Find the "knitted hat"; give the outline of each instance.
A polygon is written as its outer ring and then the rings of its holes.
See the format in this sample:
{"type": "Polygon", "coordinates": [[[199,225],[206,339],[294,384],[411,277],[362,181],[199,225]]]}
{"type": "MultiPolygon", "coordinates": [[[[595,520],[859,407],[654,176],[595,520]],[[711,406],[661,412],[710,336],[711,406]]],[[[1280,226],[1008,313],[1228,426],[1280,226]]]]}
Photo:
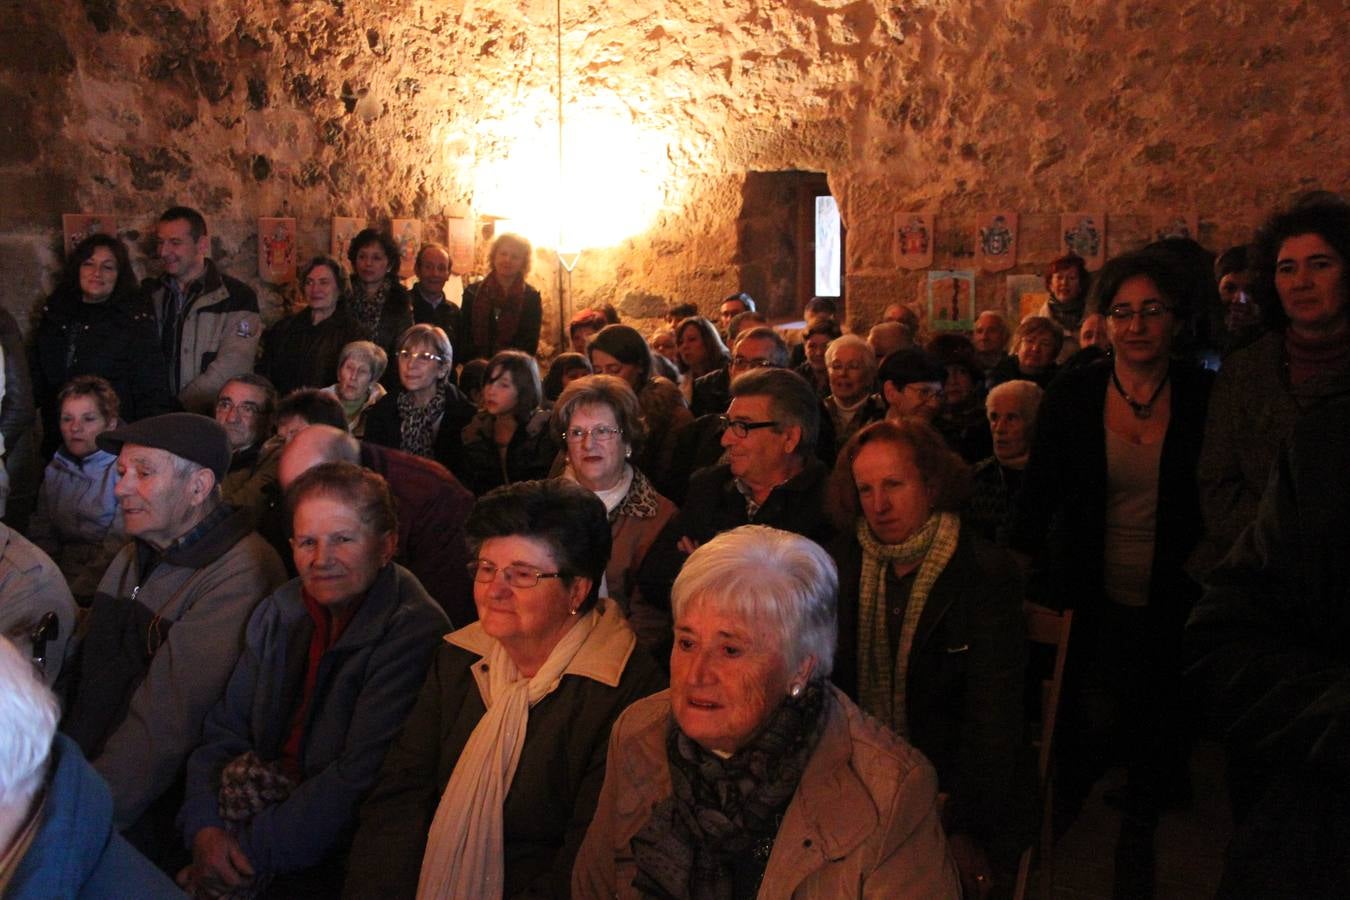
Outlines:
{"type": "Polygon", "coordinates": [[[177,412],[143,419],[100,434],[96,439],[99,449],[118,455],[125,443],[163,450],[212,470],[218,485],[223,479],[230,465],[231,453],[228,437],[224,428],[213,419],[193,413],[177,412]]]}

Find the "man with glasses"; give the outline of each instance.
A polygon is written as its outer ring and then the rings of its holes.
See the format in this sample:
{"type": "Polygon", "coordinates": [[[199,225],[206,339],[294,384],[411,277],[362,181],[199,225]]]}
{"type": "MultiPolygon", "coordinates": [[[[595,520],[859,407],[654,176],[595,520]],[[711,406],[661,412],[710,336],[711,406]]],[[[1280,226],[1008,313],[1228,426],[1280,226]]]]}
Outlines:
{"type": "Polygon", "coordinates": [[[786,368],[790,353],[784,340],[775,329],[767,326],[757,326],[740,335],[734,344],[733,355],[729,368],[718,369],[695,380],[693,387],[691,410],[696,418],[703,415],[724,413],[730,401],[730,384],[735,377],[758,368],[786,368]]]}
{"type": "Polygon", "coordinates": [[[941,409],[944,385],[947,375],[945,367],[932,355],[916,347],[892,353],[881,364],[877,376],[887,408],[886,418],[898,420],[916,418],[931,425],[941,409]]]}
{"type": "Polygon", "coordinates": [[[230,379],[222,387],[216,398],[215,419],[224,428],[229,440],[231,452],[230,465],[221,487],[225,502],[248,510],[255,522],[265,502],[269,486],[276,482],[279,447],[266,444],[273,432],[277,393],[270,381],[255,373],[245,373],[230,379]]]}
{"type": "Polygon", "coordinates": [[[651,548],[639,571],[638,582],[644,601],[656,609],[669,612],[669,590],[687,555],[717,534],[745,524],[763,524],[804,535],[825,544],[832,533],[822,510],[828,468],[815,455],[820,422],[820,405],[811,386],[796,373],[784,368],[762,367],[736,377],[731,388],[732,399],[723,419],[724,462],[695,471],[678,514],[669,522],[651,548]]]}

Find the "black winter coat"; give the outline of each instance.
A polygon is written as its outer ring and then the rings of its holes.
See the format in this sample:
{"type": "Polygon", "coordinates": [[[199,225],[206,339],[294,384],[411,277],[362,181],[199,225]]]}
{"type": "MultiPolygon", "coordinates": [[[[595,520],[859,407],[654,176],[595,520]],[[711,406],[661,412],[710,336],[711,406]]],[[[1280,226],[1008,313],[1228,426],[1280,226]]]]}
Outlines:
{"type": "MultiPolygon", "coordinates": [[[[1001,870],[1013,869],[1032,831],[1035,775],[1028,742],[1024,738],[1023,689],[1027,650],[1020,573],[1010,554],[963,528],[955,551],[930,592],[919,620],[910,655],[905,698],[910,742],[932,762],[938,773],[941,790],[950,794],[943,820],[949,832],[970,834],[982,842],[1001,870]]],[[[855,535],[842,533],[830,548],[839,570],[838,643],[832,680],[854,700],[858,697],[859,592],[863,554],[855,535]]]]}
{"type": "Polygon", "coordinates": [[[179,404],[170,391],[167,366],[160,348],[155,320],[148,306],[136,297],[113,297],[99,304],[88,304],[77,294],[53,294],[43,308],[35,336],[31,363],[34,399],[41,411],[44,428],[44,456],[51,456],[59,442],[57,393],[72,377],[85,374],[98,375],[109,381],[119,397],[121,420],[128,422],[178,409],[179,404]]]}
{"type": "Polygon", "coordinates": [[[281,397],[300,387],[321,388],[335,383],[339,356],[346,343],[365,339],[364,330],[352,315],[344,300],[340,301],[332,314],[317,325],[312,324],[312,315],[310,309],[304,309],[280,320],[265,330],[262,336],[262,355],[256,370],[271,381],[281,397]]]}

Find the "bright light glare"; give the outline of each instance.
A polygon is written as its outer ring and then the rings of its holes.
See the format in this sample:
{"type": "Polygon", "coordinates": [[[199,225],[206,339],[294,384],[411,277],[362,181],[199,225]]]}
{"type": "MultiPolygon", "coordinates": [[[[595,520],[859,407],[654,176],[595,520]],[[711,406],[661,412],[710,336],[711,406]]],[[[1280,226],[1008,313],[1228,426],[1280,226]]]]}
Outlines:
{"type": "Polygon", "coordinates": [[[565,111],[564,174],[559,184],[556,109],[553,98],[545,95],[535,103],[520,103],[518,111],[500,120],[480,123],[474,204],[480,214],[510,218],[514,229],[539,246],[552,247],[563,252],[613,246],[650,228],[662,207],[670,176],[667,136],[638,127],[629,108],[615,98],[568,106],[565,111]]]}

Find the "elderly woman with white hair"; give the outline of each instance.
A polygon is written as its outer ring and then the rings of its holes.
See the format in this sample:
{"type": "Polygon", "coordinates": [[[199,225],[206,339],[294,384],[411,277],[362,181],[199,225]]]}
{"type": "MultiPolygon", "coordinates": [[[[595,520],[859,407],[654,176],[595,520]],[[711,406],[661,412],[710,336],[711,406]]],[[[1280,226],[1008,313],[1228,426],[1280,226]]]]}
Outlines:
{"type": "Polygon", "coordinates": [[[795,896],[958,897],[961,891],[937,815],[935,772],[919,753],[866,716],[828,681],[836,643],[836,570],[828,555],[809,538],[752,524],[719,535],[691,554],[675,583],[672,598],[675,626],[670,690],[633,704],[614,725],[600,801],[573,870],[572,894],[581,897],[780,897],[795,896]]]}
{"type": "Polygon", "coordinates": [[[384,349],[370,341],[361,340],[346,344],[341,350],[338,358],[336,383],[324,388],[324,392],[336,398],[342,405],[349,432],[359,439],[365,435],[366,419],[370,409],[386,395],[387,389],[379,382],[388,364],[388,356],[384,349]]]}
{"type": "Polygon", "coordinates": [[[993,442],[993,455],[975,464],[972,470],[973,489],[963,511],[963,523],[988,540],[995,541],[1011,515],[1013,499],[1021,488],[1022,476],[1030,456],[1030,446],[1034,437],[1037,414],[1044,391],[1039,385],[1027,380],[1017,379],[1000,384],[991,389],[985,400],[985,407],[993,442]]]}
{"type": "Polygon", "coordinates": [[[140,854],[113,828],[113,803],[108,786],[84,758],[74,741],[57,732],[59,703],[36,672],[29,658],[5,638],[0,636],[0,894],[9,900],[34,900],[53,897],[93,897],[182,898],[170,879],[140,854]]]}
{"type": "Polygon", "coordinates": [[[842,447],[862,426],[886,417],[887,406],[883,398],[875,392],[878,361],[874,350],[866,340],[855,334],[846,334],[830,342],[825,351],[825,363],[830,385],[830,396],[823,401],[834,426],[836,446],[842,447]]]}

